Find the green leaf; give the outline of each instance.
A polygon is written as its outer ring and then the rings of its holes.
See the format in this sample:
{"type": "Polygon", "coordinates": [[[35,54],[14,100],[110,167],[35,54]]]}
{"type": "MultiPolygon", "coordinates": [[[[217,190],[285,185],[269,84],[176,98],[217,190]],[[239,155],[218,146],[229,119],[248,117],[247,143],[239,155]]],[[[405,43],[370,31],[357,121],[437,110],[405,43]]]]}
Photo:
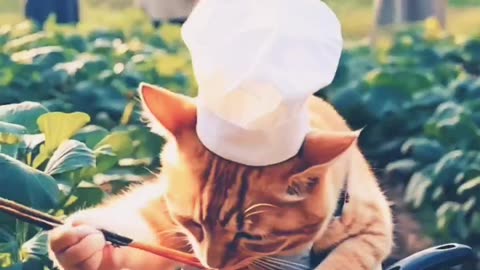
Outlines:
{"type": "Polygon", "coordinates": [[[89,149],[84,143],[74,140],[69,140],[62,143],[53,154],[46,166],[44,172],[50,175],[53,175],[75,170],[81,168],[88,168],[95,167],[95,156],[92,150],[89,149]]]}
{"type": "Polygon", "coordinates": [[[19,263],[15,263],[13,259],[13,257],[11,253],[0,253],[0,269],[9,270],[22,270],[23,268],[21,264],[19,263]]]}
{"type": "Polygon", "coordinates": [[[103,146],[107,145],[111,146],[113,152],[119,159],[128,157],[132,154],[134,150],[133,141],[131,137],[130,131],[118,131],[113,133],[112,133],[99,142],[95,147],[95,149],[99,148],[103,146]]]}
{"type": "Polygon", "coordinates": [[[34,168],[38,167],[53,154],[54,151],[59,145],[73,136],[91,120],[88,114],[78,112],[72,113],[53,112],[53,113],[44,114],[37,121],[40,129],[45,136],[45,143],[41,149],[40,154],[35,159],[33,163],[34,168]]]}
{"type": "Polygon", "coordinates": [[[476,177],[467,181],[458,187],[457,192],[459,195],[463,195],[470,192],[473,194],[478,194],[480,190],[480,176],[476,177]]]}
{"type": "Polygon", "coordinates": [[[388,180],[391,181],[403,181],[409,179],[418,167],[419,165],[415,160],[409,159],[403,159],[388,164],[385,169],[385,174],[388,180]]]}
{"type": "Polygon", "coordinates": [[[83,171],[81,175],[83,179],[91,179],[94,175],[102,173],[108,171],[112,168],[117,164],[119,160],[113,151],[110,145],[104,145],[100,146],[94,150],[94,154],[96,158],[96,166],[93,168],[88,168],[83,171]]]}
{"type": "MultiPolygon", "coordinates": [[[[48,210],[53,208],[57,205],[60,194],[59,190],[55,181],[52,177],[42,172],[32,168],[4,154],[0,154],[0,197],[12,200],[27,206],[40,210],[48,210]]],[[[11,218],[0,217],[0,224],[11,224],[12,220],[11,218]]]]}
{"type": "Polygon", "coordinates": [[[44,231],[40,232],[32,238],[23,244],[21,248],[21,253],[25,255],[24,261],[29,260],[33,257],[35,259],[43,260],[47,258],[48,256],[48,232],[44,231]]]}
{"type": "Polygon", "coordinates": [[[471,232],[476,234],[480,234],[480,212],[474,212],[470,221],[470,228],[471,232]]]}
{"type": "Polygon", "coordinates": [[[16,104],[12,104],[0,106],[0,121],[6,122],[19,125],[24,126],[30,134],[34,133],[38,131],[37,120],[40,116],[48,112],[46,108],[39,103],[33,102],[24,102],[16,104]]]}
{"type": "Polygon", "coordinates": [[[19,145],[22,141],[22,137],[26,132],[26,128],[22,126],[8,123],[0,121],[0,152],[16,158],[17,153],[19,145]]]}
{"type": "Polygon", "coordinates": [[[430,140],[425,138],[413,138],[405,142],[402,147],[401,150],[403,154],[412,156],[412,158],[420,162],[425,163],[429,163],[437,161],[444,155],[446,151],[442,145],[438,142],[434,140],[430,140]]]}
{"type": "Polygon", "coordinates": [[[10,145],[17,144],[21,141],[21,135],[25,134],[27,130],[26,129],[26,128],[20,125],[8,123],[6,122],[0,121],[0,144],[6,144],[10,145]]]}
{"type": "Polygon", "coordinates": [[[448,230],[448,229],[450,225],[454,220],[457,212],[461,211],[461,206],[459,203],[453,202],[445,202],[440,206],[436,212],[437,220],[437,225],[440,230],[448,230]]]}
{"type": "Polygon", "coordinates": [[[104,138],[109,134],[108,130],[102,127],[94,125],[88,125],[80,130],[73,138],[86,144],[88,148],[94,149],[95,146],[104,138]]]}
{"type": "Polygon", "coordinates": [[[106,195],[106,193],[98,186],[94,184],[88,182],[82,181],[78,186],[73,194],[76,198],[74,202],[69,205],[65,210],[67,212],[73,212],[79,209],[83,209],[89,207],[94,206],[102,202],[106,195]]]}
{"type": "Polygon", "coordinates": [[[453,228],[454,228],[455,235],[459,237],[460,239],[465,240],[466,240],[470,232],[468,226],[466,222],[466,216],[465,212],[461,211],[458,211],[455,217],[454,224],[453,228]]]}
{"type": "Polygon", "coordinates": [[[144,127],[140,127],[133,130],[132,129],[130,137],[133,139],[133,145],[135,145],[135,150],[134,154],[129,158],[141,159],[145,160],[148,159],[152,159],[156,158],[161,150],[162,146],[164,143],[164,139],[156,134],[152,133],[148,128],[144,127]]]}
{"type": "Polygon", "coordinates": [[[429,168],[415,173],[412,177],[410,181],[407,186],[405,194],[405,201],[409,204],[411,204],[413,208],[417,209],[427,200],[428,192],[432,186],[432,182],[428,175],[431,169],[429,168]]]}
{"type": "Polygon", "coordinates": [[[377,69],[367,73],[365,77],[365,81],[370,87],[375,88],[387,88],[395,90],[409,95],[420,90],[425,89],[433,85],[433,80],[424,73],[418,70],[410,69],[398,69],[386,68],[384,69],[377,69]]]}
{"type": "Polygon", "coordinates": [[[435,185],[442,185],[440,186],[448,185],[452,185],[454,180],[457,176],[463,169],[461,165],[465,155],[464,151],[456,150],[448,153],[439,160],[435,165],[433,173],[433,177],[435,185]]]}
{"type": "Polygon", "coordinates": [[[480,143],[480,135],[478,127],[474,123],[471,112],[467,108],[453,102],[447,102],[439,105],[433,116],[428,121],[425,128],[426,134],[439,140],[443,144],[449,145],[458,148],[462,148],[479,149],[480,143]],[[457,138],[463,138],[460,140],[457,138]]]}

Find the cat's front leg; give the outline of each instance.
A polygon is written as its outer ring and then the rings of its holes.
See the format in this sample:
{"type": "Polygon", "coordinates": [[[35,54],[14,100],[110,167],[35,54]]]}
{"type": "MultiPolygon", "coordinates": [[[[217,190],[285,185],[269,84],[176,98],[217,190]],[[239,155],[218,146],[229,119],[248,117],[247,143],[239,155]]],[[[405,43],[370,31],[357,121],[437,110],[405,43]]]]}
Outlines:
{"type": "Polygon", "coordinates": [[[393,244],[390,235],[378,231],[372,230],[368,230],[347,238],[339,244],[330,253],[320,265],[315,268],[315,270],[374,270],[381,269],[381,265],[390,252],[393,244]]]}

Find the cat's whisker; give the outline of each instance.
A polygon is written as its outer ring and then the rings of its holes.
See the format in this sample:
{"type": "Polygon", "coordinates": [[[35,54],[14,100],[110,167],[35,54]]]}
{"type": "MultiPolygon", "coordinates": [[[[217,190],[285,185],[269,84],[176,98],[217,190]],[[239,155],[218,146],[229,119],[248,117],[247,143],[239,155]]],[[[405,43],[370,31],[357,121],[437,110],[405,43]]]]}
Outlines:
{"type": "Polygon", "coordinates": [[[244,217],[245,219],[254,215],[260,214],[268,211],[266,210],[261,210],[253,212],[252,212],[245,215],[244,217]]]}
{"type": "Polygon", "coordinates": [[[254,270],[263,270],[263,267],[258,264],[257,265],[257,261],[254,261],[249,265],[252,266],[254,270]]]}
{"type": "Polygon", "coordinates": [[[274,257],[268,257],[264,259],[264,260],[274,264],[283,266],[287,266],[291,268],[300,270],[301,269],[307,270],[311,268],[307,265],[302,264],[274,257]]]}
{"type": "Polygon", "coordinates": [[[257,203],[259,204],[255,204],[249,207],[245,210],[244,211],[244,215],[248,214],[248,212],[254,210],[255,208],[262,207],[271,207],[275,208],[278,207],[272,204],[264,203],[257,203]]]}
{"type": "Polygon", "coordinates": [[[174,234],[166,234],[161,236],[158,238],[162,240],[173,239],[179,239],[181,238],[174,234]]]}
{"type": "Polygon", "coordinates": [[[308,270],[311,268],[305,265],[299,265],[293,264],[282,262],[277,262],[271,261],[269,262],[275,263],[281,265],[281,267],[279,268],[283,269],[284,267],[288,267],[288,269],[297,270],[308,270]]]}
{"type": "Polygon", "coordinates": [[[257,263],[263,267],[266,269],[264,270],[282,270],[282,268],[278,268],[278,266],[274,264],[268,262],[264,260],[258,260],[257,263]]]}
{"type": "Polygon", "coordinates": [[[143,169],[144,169],[153,175],[157,175],[159,173],[154,172],[154,171],[147,167],[143,167],[143,169]]]}
{"type": "Polygon", "coordinates": [[[156,234],[159,238],[161,243],[166,242],[167,242],[170,240],[174,240],[182,242],[186,242],[184,246],[182,247],[186,247],[186,246],[189,242],[187,237],[181,233],[178,228],[174,228],[176,229],[171,229],[162,231],[156,234]]]}
{"type": "Polygon", "coordinates": [[[180,248],[184,249],[182,248],[187,248],[186,251],[187,252],[191,253],[192,251],[193,253],[193,248],[191,244],[190,243],[186,243],[183,247],[180,248]]]}
{"type": "MultiPolygon", "coordinates": [[[[265,266],[265,265],[259,262],[258,261],[255,265],[260,269],[258,270],[272,270],[269,266],[265,266]]],[[[275,270],[274,268],[273,270],[275,270]]]]}
{"type": "Polygon", "coordinates": [[[257,266],[261,268],[261,270],[276,270],[276,268],[271,268],[273,267],[265,264],[261,261],[257,261],[257,266]]]}
{"type": "Polygon", "coordinates": [[[180,229],[178,228],[173,228],[171,229],[164,230],[156,233],[158,234],[156,235],[162,236],[160,235],[166,234],[170,234],[181,233],[180,229]]]}

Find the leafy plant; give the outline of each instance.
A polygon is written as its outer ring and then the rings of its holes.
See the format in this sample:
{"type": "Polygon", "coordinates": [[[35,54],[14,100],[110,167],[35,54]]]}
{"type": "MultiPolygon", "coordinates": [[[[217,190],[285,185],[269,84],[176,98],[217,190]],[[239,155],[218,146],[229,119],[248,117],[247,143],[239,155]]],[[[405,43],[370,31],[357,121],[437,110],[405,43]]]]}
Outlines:
{"type": "Polygon", "coordinates": [[[360,141],[366,155],[378,171],[385,171],[380,175],[388,185],[403,185],[405,189],[404,199],[426,224],[425,231],[440,241],[460,241],[474,246],[478,245],[480,208],[479,201],[480,187],[479,183],[480,171],[480,104],[478,100],[480,96],[480,36],[460,41],[440,31],[434,21],[427,21],[425,25],[403,31],[394,36],[390,45],[372,52],[365,48],[357,48],[346,53],[342,60],[340,69],[334,84],[321,95],[329,99],[354,128],[366,127],[360,141]]]}
{"type": "MultiPolygon", "coordinates": [[[[32,113],[32,108],[43,108],[39,103],[29,103],[30,107],[20,103],[0,106],[0,119],[21,123],[29,123],[29,129],[21,125],[4,122],[0,122],[1,141],[0,156],[0,197],[7,198],[42,211],[57,215],[67,215],[81,208],[97,204],[114,191],[118,191],[132,183],[131,175],[135,173],[138,177],[150,175],[149,170],[157,166],[156,153],[161,146],[161,140],[142,127],[132,126],[118,127],[111,131],[92,125],[87,126],[90,120],[89,115],[79,112],[67,113],[42,110],[42,114],[32,113]],[[31,118],[35,118],[38,127],[33,127],[31,118]],[[27,130],[39,131],[28,135],[27,130]],[[109,178],[110,174],[116,175],[109,178]]],[[[4,267],[20,268],[32,264],[39,268],[50,265],[46,251],[46,233],[4,215],[0,213],[0,264],[4,267]]]]}
{"type": "MultiPolygon", "coordinates": [[[[196,87],[187,50],[181,41],[178,27],[167,25],[156,31],[133,28],[129,31],[99,30],[85,33],[69,29],[51,28],[47,31],[37,31],[30,23],[24,23],[0,30],[0,162],[0,197],[5,197],[58,216],[67,215],[81,208],[95,205],[132,184],[152,176],[151,172],[161,165],[157,155],[163,143],[161,138],[150,133],[141,121],[135,89],[142,80],[194,96],[196,87]]],[[[479,192],[480,188],[480,101],[480,36],[460,40],[443,33],[432,20],[423,25],[394,34],[390,44],[372,50],[364,45],[350,48],[344,52],[334,83],[317,94],[328,99],[355,129],[366,127],[359,141],[367,157],[388,185],[403,185],[405,191],[404,199],[425,221],[425,231],[440,241],[455,240],[477,245],[480,232],[479,192]]],[[[17,269],[41,269],[52,266],[46,257],[46,234],[37,229],[0,214],[0,268],[17,269]]]]}

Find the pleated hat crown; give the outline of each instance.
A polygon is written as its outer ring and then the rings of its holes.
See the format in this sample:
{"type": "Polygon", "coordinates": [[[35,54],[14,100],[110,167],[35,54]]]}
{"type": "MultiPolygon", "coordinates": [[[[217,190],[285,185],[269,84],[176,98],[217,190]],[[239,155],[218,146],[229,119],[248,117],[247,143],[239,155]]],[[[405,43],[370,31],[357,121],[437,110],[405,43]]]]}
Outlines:
{"type": "Polygon", "coordinates": [[[201,0],[194,9],[182,28],[182,36],[191,54],[195,77],[199,86],[197,101],[197,133],[203,144],[214,153],[228,160],[251,166],[266,166],[284,161],[296,155],[300,148],[309,130],[309,123],[306,102],[313,93],[327,86],[333,81],[342,51],[343,43],[340,23],[331,9],[320,0],[201,0]]]}

